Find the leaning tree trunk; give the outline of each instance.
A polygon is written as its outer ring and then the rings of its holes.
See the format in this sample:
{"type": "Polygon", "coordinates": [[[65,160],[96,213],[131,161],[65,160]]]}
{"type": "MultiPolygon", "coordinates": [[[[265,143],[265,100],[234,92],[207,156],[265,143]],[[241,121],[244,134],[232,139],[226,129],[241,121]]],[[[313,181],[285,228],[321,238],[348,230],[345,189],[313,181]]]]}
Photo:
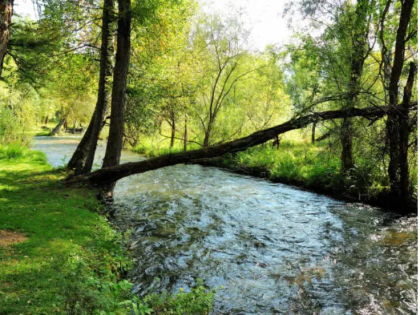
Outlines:
{"type": "MultiPolygon", "coordinates": [[[[345,110],[326,111],[292,119],[287,122],[268,129],[256,132],[246,137],[215,146],[203,148],[198,150],[189,151],[185,153],[178,153],[165,155],[143,161],[112,166],[101,169],[85,175],[73,176],[68,179],[69,182],[78,182],[82,181],[95,185],[103,186],[105,184],[113,183],[120,179],[134,174],[146,172],[160,168],[193,161],[205,158],[212,158],[221,156],[227,153],[233,153],[245,150],[251,147],[262,144],[271,140],[281,134],[289,131],[303,128],[313,123],[327,120],[340,119],[347,117],[356,117],[375,118],[382,117],[388,114],[389,107],[384,106],[382,107],[372,107],[360,109],[356,108],[345,110]]],[[[411,110],[418,103],[416,102],[409,105],[411,110]]]]}
{"type": "Polygon", "coordinates": [[[62,126],[66,124],[67,119],[66,117],[62,119],[61,119],[54,129],[51,131],[50,136],[55,136],[60,130],[62,126]]]}
{"type": "MultiPolygon", "coordinates": [[[[117,47],[116,60],[115,64],[111,106],[111,117],[109,135],[103,164],[103,168],[105,168],[119,165],[120,157],[122,148],[124,131],[124,116],[126,96],[127,77],[129,66],[131,41],[130,43],[131,25],[131,0],[118,0],[119,15],[118,22],[117,47]]],[[[102,187],[101,197],[103,200],[112,199],[112,195],[115,182],[111,181],[102,187]]]]}
{"type": "Polygon", "coordinates": [[[104,120],[109,107],[112,77],[112,68],[113,46],[112,32],[109,30],[113,19],[114,11],[114,0],[105,0],[103,6],[102,29],[101,57],[100,60],[100,73],[98,87],[98,95],[96,107],[87,130],[67,166],[70,169],[75,169],[75,174],[82,174],[89,173],[92,168],[99,135],[102,129],[104,120]]]}
{"type": "Polygon", "coordinates": [[[405,0],[402,4],[400,19],[397,33],[395,46],[394,59],[389,82],[389,100],[390,112],[387,118],[386,127],[388,140],[390,161],[389,162],[388,172],[390,183],[391,194],[397,199],[401,198],[400,183],[400,170],[399,166],[400,162],[399,153],[399,126],[398,111],[396,107],[398,103],[399,83],[404,63],[406,38],[407,27],[410,21],[414,0],[405,0]]]}
{"type": "Polygon", "coordinates": [[[13,0],[0,0],[0,77],[1,79],[4,60],[7,53],[8,41],[9,43],[11,28],[11,21],[13,13],[13,0]]]}
{"type": "Polygon", "coordinates": [[[402,108],[399,114],[399,135],[400,139],[399,156],[400,178],[400,188],[401,200],[403,204],[408,205],[410,200],[410,189],[409,174],[408,157],[409,135],[410,131],[409,122],[409,103],[411,99],[412,94],[412,90],[415,78],[416,68],[416,64],[412,62],[410,65],[410,69],[409,74],[406,85],[404,89],[404,95],[402,104],[402,108]]]}

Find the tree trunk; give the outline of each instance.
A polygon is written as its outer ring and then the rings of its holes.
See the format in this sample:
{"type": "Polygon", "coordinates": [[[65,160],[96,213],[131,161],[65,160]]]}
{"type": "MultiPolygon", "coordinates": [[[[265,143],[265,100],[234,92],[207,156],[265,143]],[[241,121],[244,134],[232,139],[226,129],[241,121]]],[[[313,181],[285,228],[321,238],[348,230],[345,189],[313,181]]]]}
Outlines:
{"type": "Polygon", "coordinates": [[[49,121],[49,116],[46,116],[45,119],[44,124],[47,125],[49,121]]]}
{"type": "Polygon", "coordinates": [[[171,110],[171,124],[170,122],[171,128],[171,136],[170,145],[170,149],[172,149],[174,145],[176,132],[176,128],[175,115],[173,110],[171,110]]]}
{"type": "MultiPolygon", "coordinates": [[[[130,48],[131,44],[130,40],[131,30],[131,0],[118,0],[119,15],[118,22],[117,44],[116,61],[114,71],[114,76],[111,106],[111,117],[109,135],[103,164],[103,168],[118,166],[119,164],[123,141],[124,127],[124,116],[126,96],[127,77],[128,73],[130,57],[130,48]]],[[[113,189],[115,185],[115,181],[109,181],[102,188],[102,199],[112,198],[113,189]]]]}
{"type": "Polygon", "coordinates": [[[399,158],[399,127],[398,112],[396,108],[398,101],[399,83],[404,63],[405,47],[405,40],[407,29],[411,16],[414,0],[405,0],[402,4],[400,19],[397,33],[395,46],[394,59],[389,82],[389,101],[390,111],[386,123],[390,159],[389,163],[388,172],[390,183],[391,194],[397,198],[401,197],[400,185],[399,158]]]}
{"type": "Polygon", "coordinates": [[[203,143],[203,147],[207,147],[209,146],[209,142],[210,136],[208,130],[207,132],[206,130],[204,139],[203,143]]]}
{"type": "MultiPolygon", "coordinates": [[[[348,86],[348,91],[349,95],[344,108],[353,108],[357,106],[358,94],[360,91],[360,82],[366,57],[367,45],[368,25],[367,21],[369,5],[369,0],[359,0],[356,5],[355,18],[353,28],[353,33],[351,38],[352,48],[350,63],[350,76],[348,86]]],[[[349,118],[344,118],[342,122],[341,135],[342,152],[341,157],[342,172],[346,172],[354,167],[353,154],[353,121],[349,118]]]]}
{"type": "MultiPolygon", "coordinates": [[[[374,118],[386,116],[390,107],[382,106],[384,107],[372,107],[360,109],[356,108],[341,110],[329,111],[317,113],[292,119],[287,122],[268,129],[256,132],[246,137],[215,146],[181,153],[169,154],[150,159],[143,161],[108,167],[85,175],[78,176],[74,176],[68,179],[71,182],[85,181],[95,185],[101,185],[113,183],[124,177],[157,169],[163,167],[170,166],[182,163],[187,163],[198,159],[219,157],[227,153],[243,151],[253,146],[259,145],[271,140],[281,134],[293,130],[303,128],[313,123],[327,120],[340,119],[347,117],[358,117],[374,118]]],[[[418,103],[410,104],[410,109],[418,103]]]]}
{"type": "Polygon", "coordinates": [[[184,152],[187,152],[188,132],[187,134],[188,130],[187,128],[188,124],[188,116],[189,115],[185,114],[185,118],[184,131],[184,152]]]}
{"type": "Polygon", "coordinates": [[[312,126],[312,131],[311,142],[312,144],[315,143],[316,130],[316,126],[315,122],[312,126]]]}
{"type": "Polygon", "coordinates": [[[111,90],[112,74],[113,40],[112,33],[110,29],[114,13],[114,0],[105,0],[103,6],[102,29],[101,57],[100,60],[100,72],[98,86],[98,96],[97,101],[93,115],[87,130],[68,164],[67,168],[72,169],[76,169],[75,174],[84,174],[90,172],[92,168],[99,135],[104,125],[103,122],[109,107],[111,90]]]}
{"type": "Polygon", "coordinates": [[[348,171],[353,168],[354,164],[353,157],[353,124],[351,118],[344,118],[342,122],[341,131],[341,143],[342,147],[341,160],[341,166],[344,173],[348,171]]]}
{"type": "Polygon", "coordinates": [[[1,79],[4,60],[7,53],[7,49],[11,31],[11,21],[13,13],[13,0],[0,0],[0,77],[1,79]]]}
{"type": "Polygon", "coordinates": [[[410,189],[409,174],[408,157],[409,135],[410,131],[409,124],[409,103],[411,99],[412,94],[412,90],[415,78],[416,68],[416,64],[412,62],[410,65],[409,77],[408,75],[407,83],[404,89],[404,95],[402,104],[402,108],[399,114],[399,131],[400,141],[399,156],[400,178],[400,188],[401,200],[403,204],[408,205],[410,198],[410,189]]]}
{"type": "Polygon", "coordinates": [[[56,126],[52,131],[51,130],[50,136],[55,136],[60,130],[62,126],[66,124],[66,118],[63,118],[56,126]]]}
{"type": "Polygon", "coordinates": [[[210,144],[210,137],[211,135],[213,122],[211,118],[210,119],[207,129],[205,131],[205,135],[203,143],[203,147],[208,147],[210,144]]]}

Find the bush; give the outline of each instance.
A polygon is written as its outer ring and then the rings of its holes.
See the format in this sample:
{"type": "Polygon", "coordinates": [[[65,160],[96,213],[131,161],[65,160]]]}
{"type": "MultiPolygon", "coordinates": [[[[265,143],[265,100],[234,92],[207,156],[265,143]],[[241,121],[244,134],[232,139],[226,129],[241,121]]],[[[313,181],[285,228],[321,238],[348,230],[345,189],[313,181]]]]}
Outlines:
{"type": "Polygon", "coordinates": [[[5,144],[18,143],[25,146],[29,144],[31,140],[31,136],[25,133],[24,130],[26,125],[19,116],[11,110],[7,108],[0,108],[0,144],[5,144]]]}

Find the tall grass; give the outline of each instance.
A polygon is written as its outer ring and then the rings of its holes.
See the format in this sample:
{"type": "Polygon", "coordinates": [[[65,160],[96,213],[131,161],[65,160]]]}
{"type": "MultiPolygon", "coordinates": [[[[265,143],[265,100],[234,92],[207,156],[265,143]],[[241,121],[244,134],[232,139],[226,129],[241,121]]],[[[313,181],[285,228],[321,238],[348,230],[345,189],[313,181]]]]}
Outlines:
{"type": "Polygon", "coordinates": [[[284,141],[278,150],[268,145],[264,145],[248,149],[249,150],[225,157],[223,162],[226,167],[239,169],[244,168],[256,168],[266,170],[269,174],[270,179],[277,181],[283,181],[296,183],[309,188],[313,188],[342,194],[347,193],[355,196],[368,195],[375,195],[385,188],[388,184],[386,173],[372,160],[356,157],[356,161],[354,169],[344,175],[341,171],[341,166],[339,154],[328,147],[324,145],[314,145],[309,143],[289,141],[284,141]]]}
{"type": "Polygon", "coordinates": [[[10,143],[12,144],[0,146],[0,160],[17,161],[22,161],[26,160],[30,161],[43,163],[47,163],[46,155],[43,152],[31,150],[25,147],[18,143],[10,143]]]}

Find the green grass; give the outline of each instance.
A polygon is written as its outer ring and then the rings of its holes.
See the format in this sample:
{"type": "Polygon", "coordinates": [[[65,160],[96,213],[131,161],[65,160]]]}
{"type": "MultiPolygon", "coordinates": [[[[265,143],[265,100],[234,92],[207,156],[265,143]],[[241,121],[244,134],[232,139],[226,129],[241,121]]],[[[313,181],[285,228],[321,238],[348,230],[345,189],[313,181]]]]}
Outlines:
{"type": "Polygon", "coordinates": [[[385,189],[386,189],[388,184],[386,175],[373,161],[368,159],[356,158],[355,168],[349,173],[345,175],[342,175],[339,154],[330,150],[327,146],[318,144],[312,144],[303,142],[283,141],[278,150],[269,145],[251,148],[246,151],[224,157],[221,162],[223,166],[236,170],[257,169],[267,173],[269,178],[274,181],[296,184],[314,190],[330,193],[337,195],[345,195],[357,198],[364,196],[370,198],[375,196],[385,189]]]}
{"type": "MultiPolygon", "coordinates": [[[[79,312],[79,314],[102,310],[108,314],[127,314],[127,307],[118,304],[131,298],[129,293],[130,285],[126,283],[116,283],[121,270],[130,266],[130,261],[123,253],[121,235],[111,229],[105,218],[97,213],[99,206],[92,191],[85,188],[65,187],[61,181],[65,175],[62,171],[52,169],[47,163],[43,153],[22,149],[19,153],[0,160],[0,230],[19,232],[28,238],[25,242],[13,245],[0,247],[0,314],[42,314],[79,312]]],[[[19,152],[16,148],[12,150],[3,147],[0,152],[19,152]]]]}
{"type": "Polygon", "coordinates": [[[62,180],[67,174],[62,170],[53,169],[47,162],[44,154],[13,145],[0,147],[0,230],[19,233],[27,238],[24,242],[6,245],[0,241],[0,314],[130,314],[133,308],[137,314],[184,314],[193,308],[195,314],[207,314],[211,308],[214,292],[205,290],[201,285],[192,293],[183,293],[173,296],[167,294],[148,297],[142,302],[131,293],[132,284],[123,278],[123,273],[131,267],[131,260],[123,250],[124,237],[111,228],[108,221],[100,213],[102,208],[95,197],[95,191],[84,187],[66,187],[62,180]]]}

